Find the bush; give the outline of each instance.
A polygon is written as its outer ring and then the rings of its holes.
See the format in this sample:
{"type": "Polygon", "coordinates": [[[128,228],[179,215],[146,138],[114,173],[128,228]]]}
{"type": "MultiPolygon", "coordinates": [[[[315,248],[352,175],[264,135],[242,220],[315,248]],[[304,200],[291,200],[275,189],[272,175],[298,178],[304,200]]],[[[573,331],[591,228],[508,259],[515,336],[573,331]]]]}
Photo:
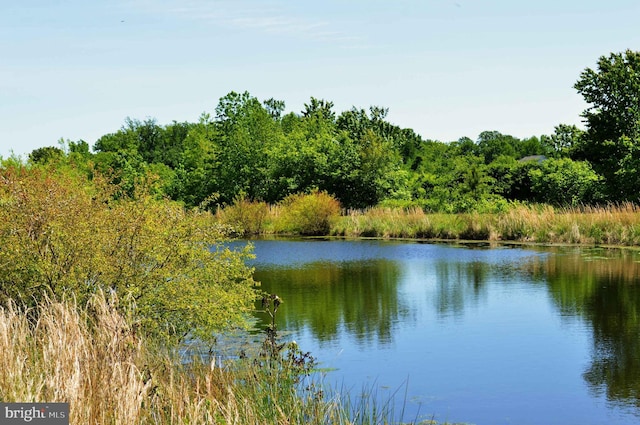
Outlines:
{"type": "Polygon", "coordinates": [[[592,204],[603,200],[603,179],[592,168],[588,162],[573,161],[567,158],[551,159],[543,162],[540,168],[535,168],[529,171],[532,184],[532,191],[539,202],[565,206],[576,206],[582,204],[592,204]]]}
{"type": "Polygon", "coordinates": [[[332,222],[339,216],[341,207],[339,202],[335,198],[324,191],[316,191],[309,194],[296,194],[290,195],[282,201],[281,205],[284,210],[281,219],[286,230],[293,233],[298,233],[302,235],[329,235],[332,222]]]}
{"type": "Polygon", "coordinates": [[[0,302],[12,299],[26,306],[33,306],[45,297],[57,298],[72,297],[84,304],[96,291],[115,292],[124,305],[134,305],[136,328],[164,339],[180,340],[188,335],[211,338],[213,331],[244,323],[255,295],[251,271],[243,262],[249,252],[233,252],[223,246],[224,235],[209,212],[186,209],[173,202],[154,199],[144,187],[137,187],[134,198],[113,199],[118,189],[104,183],[97,176],[92,182],[69,171],[11,166],[0,170],[0,302]]]}
{"type": "Polygon", "coordinates": [[[255,235],[260,234],[263,230],[265,219],[269,210],[268,204],[261,202],[251,201],[244,196],[239,196],[234,199],[234,203],[218,211],[217,217],[221,223],[231,226],[237,232],[244,236],[255,235]]]}

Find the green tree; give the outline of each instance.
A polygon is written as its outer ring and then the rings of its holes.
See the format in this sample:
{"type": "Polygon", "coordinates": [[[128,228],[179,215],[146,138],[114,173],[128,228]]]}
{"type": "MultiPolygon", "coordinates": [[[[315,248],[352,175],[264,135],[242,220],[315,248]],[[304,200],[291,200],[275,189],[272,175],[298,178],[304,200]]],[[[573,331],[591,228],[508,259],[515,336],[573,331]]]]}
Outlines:
{"type": "Polygon", "coordinates": [[[516,157],[517,155],[515,145],[519,141],[513,137],[508,135],[504,135],[497,131],[485,131],[479,134],[477,145],[477,153],[484,157],[486,165],[490,163],[499,156],[507,156],[516,157]]]}
{"type": "Polygon", "coordinates": [[[560,124],[554,128],[554,134],[550,136],[549,143],[550,147],[553,152],[554,156],[569,156],[573,155],[575,150],[581,142],[584,136],[584,131],[574,125],[560,124]]]}
{"type": "Polygon", "coordinates": [[[517,157],[522,158],[527,156],[538,155],[549,155],[550,151],[549,147],[542,138],[534,136],[527,138],[523,139],[516,143],[515,148],[517,157]]]}
{"type": "Polygon", "coordinates": [[[115,150],[117,151],[99,152],[94,156],[95,164],[95,170],[100,173],[110,177],[110,182],[119,188],[119,193],[115,196],[133,196],[137,183],[147,174],[148,165],[137,151],[125,150],[115,150]]]}
{"type": "Polygon", "coordinates": [[[139,139],[135,130],[140,125],[139,121],[127,117],[125,120],[125,125],[120,128],[117,132],[104,135],[97,140],[93,147],[93,148],[96,153],[103,152],[120,152],[124,151],[139,153],[139,139]]]}
{"type": "Polygon", "coordinates": [[[597,203],[602,200],[602,178],[593,170],[588,162],[574,161],[568,158],[546,160],[538,167],[531,169],[529,173],[531,179],[533,192],[538,201],[558,205],[572,205],[597,203]]]}
{"type": "Polygon", "coordinates": [[[341,176],[343,168],[350,162],[340,163],[338,159],[341,153],[341,148],[335,126],[332,122],[320,114],[316,115],[300,116],[290,114],[285,118],[286,124],[282,126],[283,132],[275,141],[268,151],[268,167],[273,184],[270,188],[269,194],[266,200],[270,202],[277,202],[289,195],[300,192],[305,192],[314,188],[327,188],[333,176],[341,176]]]}
{"type": "Polygon", "coordinates": [[[219,136],[215,125],[210,115],[202,114],[197,124],[190,125],[190,129],[183,143],[183,149],[175,171],[175,175],[171,185],[166,192],[173,199],[183,202],[187,207],[200,206],[219,190],[218,179],[218,171],[219,167],[216,141],[219,136]]]}
{"type": "Polygon", "coordinates": [[[512,192],[518,173],[518,165],[520,164],[515,158],[508,156],[500,156],[487,166],[487,175],[492,178],[493,184],[491,188],[492,193],[499,195],[507,199],[517,199],[513,196],[512,192]]]}
{"type": "Polygon", "coordinates": [[[327,120],[332,122],[335,121],[335,114],[333,110],[334,103],[323,99],[318,99],[311,96],[310,102],[304,104],[304,109],[301,114],[305,117],[318,116],[322,119],[327,120]]]}
{"type": "Polygon", "coordinates": [[[267,166],[267,152],[276,142],[279,136],[279,127],[272,115],[258,100],[247,92],[240,94],[232,92],[221,98],[216,110],[216,126],[219,136],[216,141],[217,147],[218,167],[217,174],[220,198],[220,202],[231,203],[237,195],[244,193],[251,199],[265,199],[268,195],[272,183],[267,166]]]}
{"type": "Polygon", "coordinates": [[[178,122],[174,120],[172,123],[164,127],[162,134],[163,138],[161,151],[154,154],[155,162],[164,164],[173,169],[174,169],[180,166],[182,158],[182,153],[184,152],[185,148],[184,144],[189,133],[195,124],[187,122],[178,122]]]}
{"type": "Polygon", "coordinates": [[[612,193],[619,198],[635,202],[640,202],[640,194],[637,189],[640,188],[640,144],[625,136],[619,138],[619,144],[624,148],[625,152],[619,163],[619,167],[615,172],[613,177],[616,183],[615,189],[610,189],[610,193],[612,193]]]}
{"type": "Polygon", "coordinates": [[[407,164],[409,167],[414,166],[418,152],[423,141],[421,137],[415,133],[412,129],[404,129],[392,124],[386,120],[389,111],[388,108],[377,106],[370,106],[368,113],[366,110],[353,107],[351,110],[341,113],[336,122],[338,129],[346,131],[351,139],[358,140],[363,137],[366,131],[372,131],[378,136],[390,142],[392,147],[400,153],[403,163],[407,164]]]}
{"type": "Polygon", "coordinates": [[[606,141],[615,141],[624,136],[637,140],[640,135],[640,53],[628,50],[623,53],[612,53],[608,57],[602,56],[597,63],[597,71],[589,68],[583,71],[574,87],[591,106],[582,113],[588,127],[588,136],[592,144],[602,143],[606,141]]]}
{"type": "Polygon", "coordinates": [[[277,121],[281,119],[283,112],[285,108],[285,102],[281,100],[277,100],[273,98],[271,98],[264,101],[263,102],[264,107],[269,114],[273,119],[277,121]]]}
{"type": "Polygon", "coordinates": [[[617,200],[626,199],[637,194],[620,191],[621,183],[620,176],[629,177],[630,169],[620,174],[621,161],[632,153],[636,145],[640,144],[640,52],[628,50],[622,53],[613,53],[599,58],[596,70],[588,68],[583,71],[574,87],[590,106],[582,113],[587,127],[585,136],[575,151],[575,158],[590,161],[597,172],[601,173],[607,180],[611,196],[617,200]]]}
{"type": "Polygon", "coordinates": [[[64,157],[64,152],[62,149],[55,147],[43,147],[33,150],[29,155],[29,160],[34,163],[45,164],[51,161],[58,161],[64,157]]]}
{"type": "Polygon", "coordinates": [[[367,130],[358,142],[359,160],[359,166],[355,171],[357,177],[355,189],[351,195],[351,204],[360,208],[377,204],[397,190],[398,175],[401,164],[401,157],[390,141],[380,136],[371,130],[367,130]]]}

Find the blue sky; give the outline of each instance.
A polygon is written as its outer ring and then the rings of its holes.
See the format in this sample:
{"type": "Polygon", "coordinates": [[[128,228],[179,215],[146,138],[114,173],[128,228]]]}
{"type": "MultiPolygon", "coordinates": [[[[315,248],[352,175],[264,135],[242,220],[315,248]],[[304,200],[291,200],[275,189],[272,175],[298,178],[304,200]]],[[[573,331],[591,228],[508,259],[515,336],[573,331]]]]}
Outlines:
{"type": "Polygon", "coordinates": [[[57,146],[59,138],[87,141],[91,146],[101,135],[119,130],[126,117],[141,119],[151,117],[165,125],[173,120],[196,122],[202,112],[213,113],[219,98],[231,91],[247,91],[262,100],[273,97],[285,101],[287,111],[300,112],[311,96],[333,101],[337,112],[356,107],[382,106],[390,108],[388,119],[399,126],[412,128],[425,138],[449,141],[465,136],[475,139],[483,130],[497,130],[520,138],[551,133],[557,123],[581,124],[580,114],[587,106],[572,87],[585,67],[593,67],[600,56],[640,47],[640,3],[636,0],[509,0],[332,0],[328,1],[242,0],[113,0],[107,1],[65,0],[15,1],[0,0],[0,156],[24,155],[41,146],[57,146]]]}

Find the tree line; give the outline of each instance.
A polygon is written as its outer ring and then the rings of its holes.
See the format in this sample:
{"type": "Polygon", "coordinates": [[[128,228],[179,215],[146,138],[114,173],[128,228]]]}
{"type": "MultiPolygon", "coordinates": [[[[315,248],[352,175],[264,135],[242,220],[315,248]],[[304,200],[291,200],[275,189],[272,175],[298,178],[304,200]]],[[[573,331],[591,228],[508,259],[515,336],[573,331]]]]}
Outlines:
{"type": "Polygon", "coordinates": [[[67,141],[59,148],[52,147],[35,149],[28,158],[33,163],[61,161],[108,173],[124,189],[133,190],[136,181],[151,173],[158,177],[157,193],[190,206],[206,205],[211,208],[232,203],[239,198],[276,203],[292,194],[316,190],[325,191],[337,198],[345,208],[364,208],[375,205],[418,206],[428,211],[452,212],[501,210],[513,202],[532,202],[566,205],[637,202],[640,177],[640,52],[628,51],[600,57],[595,69],[586,68],[573,86],[590,106],[582,113],[585,129],[563,124],[556,125],[553,134],[522,139],[496,131],[483,131],[475,141],[465,136],[452,142],[424,139],[411,129],[398,127],[387,119],[388,109],[377,106],[352,109],[337,113],[331,101],[312,97],[299,113],[285,113],[285,102],[273,98],[261,101],[249,93],[231,92],[220,99],[213,114],[203,113],[197,122],[175,122],[162,126],[153,119],[138,120],[127,118],[121,129],[99,138],[91,148],[85,141],[67,141]]]}

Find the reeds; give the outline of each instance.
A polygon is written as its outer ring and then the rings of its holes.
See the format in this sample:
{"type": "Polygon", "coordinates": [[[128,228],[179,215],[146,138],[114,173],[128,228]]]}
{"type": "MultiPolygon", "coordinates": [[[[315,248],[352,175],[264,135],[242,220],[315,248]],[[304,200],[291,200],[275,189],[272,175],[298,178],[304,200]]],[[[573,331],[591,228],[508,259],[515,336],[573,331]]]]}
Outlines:
{"type": "Polygon", "coordinates": [[[636,246],[640,245],[640,211],[636,205],[628,203],[613,205],[595,207],[591,206],[585,206],[555,209],[549,206],[539,207],[520,207],[500,216],[497,221],[498,232],[502,240],[531,241],[545,243],[557,243],[574,244],[636,246]]]}
{"type": "Polygon", "coordinates": [[[427,214],[420,208],[415,207],[407,209],[375,207],[361,211],[355,210],[348,211],[336,222],[330,233],[335,236],[424,239],[462,239],[485,240],[495,239],[494,229],[490,220],[491,215],[474,213],[470,214],[451,214],[435,213],[427,214]]]}
{"type": "Polygon", "coordinates": [[[123,317],[110,307],[106,297],[94,297],[85,310],[79,310],[70,302],[65,303],[46,300],[34,310],[22,309],[12,303],[0,310],[0,366],[3,372],[0,376],[0,399],[7,402],[69,402],[72,407],[70,411],[70,423],[98,424],[103,423],[135,423],[142,419],[142,402],[149,393],[151,381],[145,377],[142,367],[145,350],[123,317]]]}
{"type": "MultiPolygon", "coordinates": [[[[630,202],[616,205],[558,208],[547,205],[531,205],[515,204],[500,213],[479,213],[475,212],[458,214],[426,213],[419,207],[402,208],[374,207],[362,210],[348,210],[337,216],[337,206],[331,199],[318,202],[312,195],[301,195],[299,200],[304,200],[305,208],[293,209],[289,203],[266,207],[260,203],[260,209],[265,212],[255,216],[259,223],[252,223],[250,218],[244,225],[253,234],[304,234],[328,236],[448,240],[505,241],[574,244],[635,246],[640,245],[640,207],[630,202]]],[[[255,206],[250,203],[241,207],[246,211],[251,211],[255,206]]],[[[226,209],[217,217],[226,217],[226,209]]],[[[229,214],[240,205],[230,207],[229,214]]],[[[245,217],[253,216],[247,213],[245,217]]]]}
{"type": "Polygon", "coordinates": [[[472,240],[528,242],[635,246],[640,245],[640,209],[635,204],[625,204],[594,207],[588,206],[565,208],[557,208],[547,205],[516,205],[502,213],[430,214],[424,213],[420,208],[396,209],[376,207],[361,211],[349,211],[337,220],[331,230],[331,234],[336,236],[357,237],[472,240]]]}

